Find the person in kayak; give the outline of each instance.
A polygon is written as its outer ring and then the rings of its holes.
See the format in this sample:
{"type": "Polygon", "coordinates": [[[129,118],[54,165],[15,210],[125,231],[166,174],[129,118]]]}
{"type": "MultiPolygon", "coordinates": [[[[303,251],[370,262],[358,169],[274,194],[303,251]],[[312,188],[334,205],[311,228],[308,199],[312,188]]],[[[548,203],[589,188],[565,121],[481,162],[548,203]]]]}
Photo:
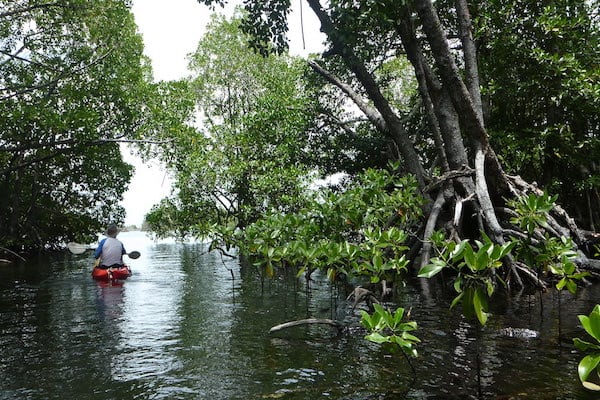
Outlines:
{"type": "Polygon", "coordinates": [[[110,224],[107,229],[106,234],[107,237],[101,240],[95,251],[95,257],[96,259],[100,258],[99,268],[103,269],[112,268],[119,268],[124,265],[122,255],[127,254],[122,242],[117,239],[118,229],[115,224],[110,224]]]}

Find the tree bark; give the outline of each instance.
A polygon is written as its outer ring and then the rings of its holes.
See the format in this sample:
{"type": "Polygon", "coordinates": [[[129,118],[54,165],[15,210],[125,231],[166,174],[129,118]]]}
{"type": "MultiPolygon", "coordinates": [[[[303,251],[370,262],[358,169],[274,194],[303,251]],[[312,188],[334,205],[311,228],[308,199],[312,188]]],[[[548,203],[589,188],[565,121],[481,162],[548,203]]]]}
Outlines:
{"type": "Polygon", "coordinates": [[[476,115],[477,115],[482,125],[484,125],[483,109],[482,104],[480,88],[480,83],[477,58],[476,47],[473,40],[471,19],[466,0],[456,0],[456,7],[458,18],[460,37],[463,49],[463,56],[465,67],[466,85],[471,97],[476,115]]]}

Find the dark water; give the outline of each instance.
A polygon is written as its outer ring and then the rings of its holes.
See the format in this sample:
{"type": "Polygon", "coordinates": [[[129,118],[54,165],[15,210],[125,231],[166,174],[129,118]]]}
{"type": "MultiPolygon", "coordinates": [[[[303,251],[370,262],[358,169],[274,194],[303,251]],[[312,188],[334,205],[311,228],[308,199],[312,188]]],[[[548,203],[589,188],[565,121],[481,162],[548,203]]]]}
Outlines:
{"type": "Polygon", "coordinates": [[[415,373],[402,356],[391,356],[361,338],[358,313],[352,310],[342,289],[332,288],[318,278],[308,291],[305,283],[283,278],[263,281],[251,268],[241,268],[235,260],[221,259],[217,254],[206,254],[202,244],[153,243],[138,232],[120,234],[128,249],[142,251],[142,257],[130,263],[135,274],[121,286],[104,286],[90,279],[91,254],[80,256],[65,255],[16,266],[0,266],[0,399],[449,399],[588,399],[599,398],[579,386],[576,370],[582,355],[572,347],[572,337],[587,337],[575,315],[589,313],[600,297],[600,290],[594,287],[580,290],[576,297],[563,293],[559,318],[557,293],[516,296],[494,311],[488,326],[480,332],[448,306],[451,293],[433,287],[426,298],[417,284],[407,286],[400,295],[401,306],[412,309],[412,318],[419,323],[419,358],[411,360],[415,373]],[[283,322],[309,317],[336,318],[353,327],[340,335],[325,326],[297,327],[269,335],[269,328],[283,322]],[[507,326],[540,331],[538,338],[520,339],[498,335],[498,329],[507,326]]]}

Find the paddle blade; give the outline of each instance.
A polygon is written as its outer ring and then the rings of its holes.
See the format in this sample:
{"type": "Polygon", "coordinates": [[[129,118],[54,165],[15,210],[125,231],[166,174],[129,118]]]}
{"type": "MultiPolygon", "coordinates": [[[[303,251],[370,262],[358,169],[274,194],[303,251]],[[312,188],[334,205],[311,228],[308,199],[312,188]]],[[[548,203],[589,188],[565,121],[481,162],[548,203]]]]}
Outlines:
{"type": "Polygon", "coordinates": [[[140,257],[140,255],[141,255],[139,251],[133,251],[129,253],[128,252],[128,257],[132,259],[136,259],[140,257]]]}
{"type": "Polygon", "coordinates": [[[86,245],[73,242],[68,242],[67,247],[71,253],[76,254],[83,254],[89,247],[86,245]]]}

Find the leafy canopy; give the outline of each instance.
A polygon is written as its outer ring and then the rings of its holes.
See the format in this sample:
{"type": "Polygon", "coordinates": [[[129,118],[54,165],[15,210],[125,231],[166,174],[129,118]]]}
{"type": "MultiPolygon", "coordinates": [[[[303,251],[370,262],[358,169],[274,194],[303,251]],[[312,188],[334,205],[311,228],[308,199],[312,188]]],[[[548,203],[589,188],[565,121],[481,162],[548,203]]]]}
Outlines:
{"type": "Polygon", "coordinates": [[[146,104],[157,95],[156,88],[150,83],[151,72],[146,59],[142,55],[143,46],[127,1],[119,0],[86,1],[76,0],[53,2],[34,0],[1,0],[0,6],[0,116],[0,192],[0,243],[6,247],[30,249],[57,246],[62,242],[91,240],[108,222],[121,222],[125,214],[119,203],[132,173],[132,167],[123,162],[118,141],[147,137],[153,118],[146,104]]]}
{"type": "Polygon", "coordinates": [[[307,130],[314,101],[314,97],[303,81],[306,66],[302,61],[286,56],[259,56],[247,46],[248,37],[240,29],[240,15],[228,20],[222,16],[214,16],[196,50],[190,57],[190,68],[193,74],[188,84],[199,116],[201,129],[173,133],[172,138],[176,147],[167,156],[166,162],[176,173],[176,196],[154,208],[148,219],[153,230],[163,234],[176,231],[181,234],[207,235],[214,230],[214,225],[244,227],[262,213],[272,210],[293,210],[299,206],[311,172],[307,130]]]}

